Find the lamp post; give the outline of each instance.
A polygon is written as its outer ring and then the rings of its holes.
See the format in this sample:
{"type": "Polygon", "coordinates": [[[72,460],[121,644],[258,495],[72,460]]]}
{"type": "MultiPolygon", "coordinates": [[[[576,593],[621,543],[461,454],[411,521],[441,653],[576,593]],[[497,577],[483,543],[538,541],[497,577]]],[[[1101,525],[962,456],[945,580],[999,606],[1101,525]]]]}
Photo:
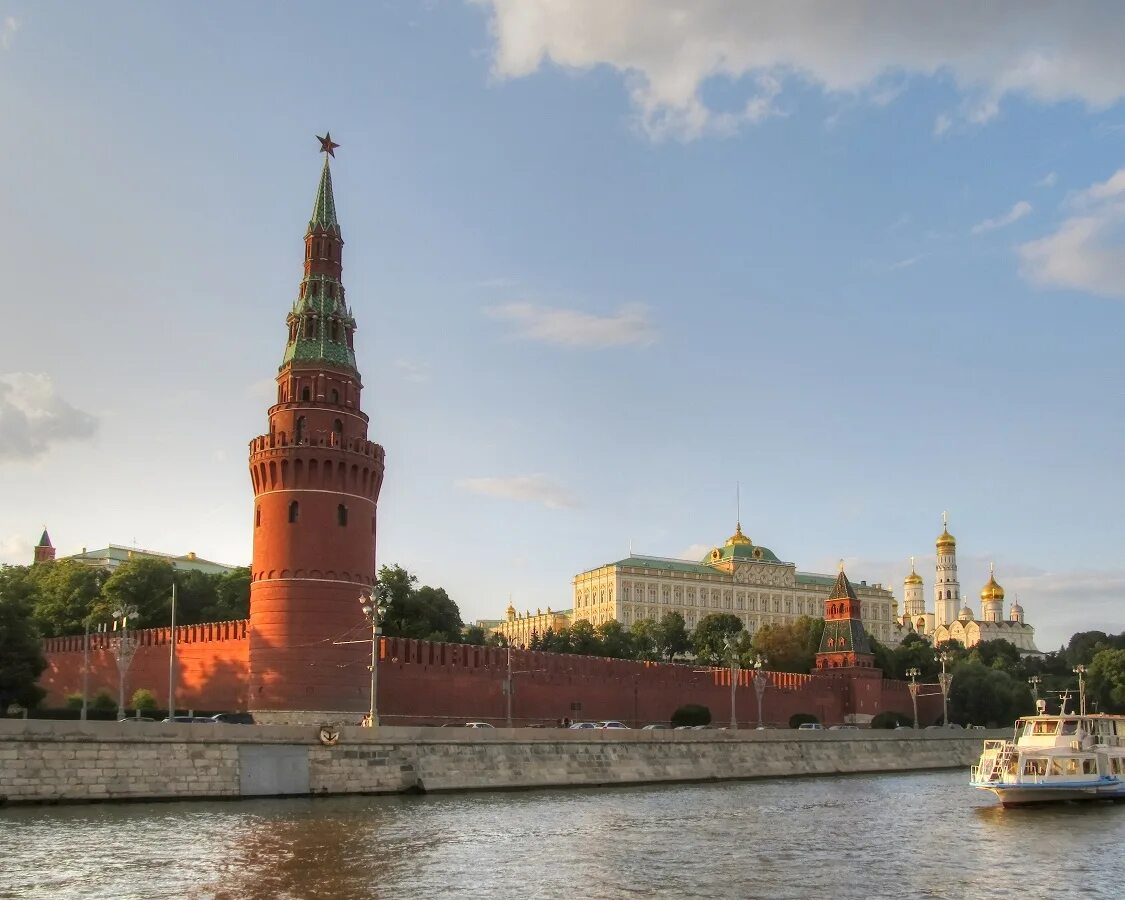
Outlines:
{"type": "Polygon", "coordinates": [[[509,641],[506,648],[506,676],[503,688],[506,698],[506,725],[509,729],[512,728],[512,691],[513,685],[512,676],[511,653],[512,647],[509,641]]]}
{"type": "Polygon", "coordinates": [[[725,646],[728,654],[730,675],[730,701],[731,707],[730,730],[737,731],[736,695],[739,667],[737,644],[735,639],[732,635],[728,635],[725,640],[725,646]]]}
{"type": "Polygon", "coordinates": [[[137,650],[138,642],[135,633],[130,634],[128,630],[128,619],[137,617],[137,610],[132,607],[121,607],[112,611],[114,637],[110,640],[119,673],[119,684],[117,716],[118,720],[125,718],[125,688],[126,676],[137,650]]]}
{"type": "Polygon", "coordinates": [[[1039,695],[1039,686],[1042,682],[1042,678],[1038,675],[1033,675],[1026,680],[1031,687],[1036,705],[1038,711],[1039,695]]]}
{"type": "Polygon", "coordinates": [[[769,683],[769,676],[762,670],[769,660],[759,654],[755,659],[753,665],[754,672],[753,679],[753,683],[757,699],[758,717],[758,729],[763,727],[762,702],[764,693],[769,683]]]}
{"type": "Polygon", "coordinates": [[[90,623],[88,619],[85,623],[83,649],[82,688],[82,703],[80,719],[83,721],[87,720],[88,714],[88,694],[89,672],[89,649],[90,623]]]}
{"type": "Polygon", "coordinates": [[[905,673],[910,679],[908,686],[912,701],[913,708],[914,728],[917,731],[919,727],[917,701],[917,697],[919,686],[916,679],[921,674],[919,669],[915,667],[910,667],[905,673]]]}
{"type": "Polygon", "coordinates": [[[1072,669],[1078,675],[1079,683],[1080,705],[1079,713],[1083,716],[1086,716],[1085,680],[1084,676],[1087,671],[1087,666],[1079,664],[1072,669]]]}
{"type": "Polygon", "coordinates": [[[379,636],[381,632],[381,623],[386,613],[387,605],[386,601],[381,598],[376,599],[367,594],[361,594],[359,598],[361,609],[371,626],[370,703],[367,725],[371,727],[378,727],[377,704],[377,663],[379,636]]]}
{"type": "Polygon", "coordinates": [[[948,697],[951,684],[953,678],[952,674],[946,672],[946,665],[950,660],[950,654],[944,650],[936,655],[935,660],[941,663],[942,670],[939,676],[939,684],[943,699],[943,726],[948,724],[948,697]]]}

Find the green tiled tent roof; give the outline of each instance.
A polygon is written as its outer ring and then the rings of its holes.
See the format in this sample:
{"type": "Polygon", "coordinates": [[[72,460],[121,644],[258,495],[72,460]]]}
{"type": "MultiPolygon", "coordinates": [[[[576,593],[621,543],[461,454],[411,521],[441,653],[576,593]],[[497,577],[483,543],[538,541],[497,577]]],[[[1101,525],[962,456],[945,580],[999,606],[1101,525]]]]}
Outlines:
{"type": "Polygon", "coordinates": [[[328,154],[326,154],[319,184],[309,225],[309,231],[321,229],[339,232],[339,225],[337,220],[328,154]]]}

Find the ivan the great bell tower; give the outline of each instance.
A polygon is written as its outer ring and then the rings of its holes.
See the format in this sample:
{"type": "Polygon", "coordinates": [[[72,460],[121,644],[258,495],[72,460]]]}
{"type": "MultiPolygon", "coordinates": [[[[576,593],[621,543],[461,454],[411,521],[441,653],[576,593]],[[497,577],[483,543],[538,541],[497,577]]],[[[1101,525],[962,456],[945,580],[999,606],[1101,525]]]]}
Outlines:
{"type": "Polygon", "coordinates": [[[287,342],[277,377],[277,400],[268,410],[269,430],[251,442],[249,463],[255,498],[250,615],[248,709],[263,714],[261,720],[298,720],[308,713],[366,710],[369,701],[362,649],[333,642],[361,637],[364,621],[358,597],[372,590],[375,580],[376,509],[384,472],[384,449],[367,439],[368,419],[361,406],[362,381],[356,366],[353,338],[357,326],[341,283],[343,241],[336,215],[329,159],[337,146],[328,135],[320,139],[325,159],[305,240],[304,272],[297,297],[286,318],[287,342]]]}

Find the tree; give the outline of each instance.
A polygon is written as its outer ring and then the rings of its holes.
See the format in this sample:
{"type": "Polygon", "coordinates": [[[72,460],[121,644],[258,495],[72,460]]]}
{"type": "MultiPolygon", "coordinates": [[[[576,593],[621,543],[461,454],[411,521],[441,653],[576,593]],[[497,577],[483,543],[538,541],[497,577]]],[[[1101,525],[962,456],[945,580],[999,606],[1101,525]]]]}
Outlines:
{"type": "Polygon", "coordinates": [[[688,652],[692,646],[691,639],[687,631],[683,616],[677,612],[668,612],[661,618],[656,635],[656,648],[661,656],[671,662],[676,655],[688,652]]]}
{"type": "Polygon", "coordinates": [[[216,583],[216,596],[214,606],[204,611],[204,621],[223,621],[249,618],[249,599],[251,579],[249,567],[239,567],[227,572],[213,577],[216,583]]]}
{"type": "Polygon", "coordinates": [[[1090,665],[1100,645],[1105,648],[1111,646],[1109,635],[1104,632],[1096,630],[1076,633],[1071,637],[1065,652],[1068,665],[1072,667],[1079,665],[1090,665]]]}
{"type": "Polygon", "coordinates": [[[1106,648],[1095,654],[1090,664],[1088,674],[1091,699],[1096,700],[1098,711],[1118,713],[1125,712],[1125,650],[1106,648]]]}
{"type": "Polygon", "coordinates": [[[588,620],[580,619],[572,624],[569,629],[569,640],[570,652],[581,655],[602,655],[602,647],[600,639],[592,624],[588,620]]]}
{"type": "Polygon", "coordinates": [[[462,642],[469,645],[484,645],[486,642],[487,634],[484,628],[479,625],[474,624],[466,627],[463,632],[462,638],[462,642]]]}
{"type": "Polygon", "coordinates": [[[703,617],[692,634],[692,645],[698,661],[705,665],[718,666],[727,665],[729,654],[726,640],[736,638],[745,631],[741,618],[731,614],[715,613],[703,617]]]}
{"type": "Polygon", "coordinates": [[[610,619],[598,625],[595,629],[601,644],[601,654],[607,657],[619,659],[631,659],[634,655],[634,646],[630,634],[618,620],[610,619]]]}
{"type": "Polygon", "coordinates": [[[39,630],[45,636],[57,636],[83,633],[87,624],[93,624],[92,614],[97,606],[107,574],[104,570],[82,564],[73,560],[60,560],[29,567],[28,576],[34,585],[35,593],[34,619],[39,630]]]}
{"type": "Polygon", "coordinates": [[[169,624],[171,617],[171,591],[174,574],[173,565],[167,560],[148,557],[140,557],[123,562],[105,581],[100,600],[96,603],[93,615],[97,621],[111,621],[114,612],[132,609],[136,611],[136,621],[143,627],[169,624]]]}
{"type": "Polygon", "coordinates": [[[662,658],[660,626],[653,620],[648,618],[635,621],[630,629],[634,651],[634,658],[649,661],[656,661],[662,658]]]}
{"type": "Polygon", "coordinates": [[[458,607],[444,589],[427,586],[417,587],[417,577],[398,565],[380,567],[375,593],[376,597],[386,603],[386,611],[383,622],[383,633],[389,636],[456,642],[460,640],[463,625],[458,607]]]}
{"type": "Polygon", "coordinates": [[[763,655],[767,661],[769,668],[776,671],[807,673],[815,669],[815,660],[824,627],[824,619],[802,616],[790,624],[765,624],[755,632],[752,642],[752,655],[763,655]]]}
{"type": "Polygon", "coordinates": [[[151,691],[143,688],[139,688],[133,692],[130,705],[132,709],[145,711],[157,709],[157,703],[155,698],[151,691]]]}
{"type": "Polygon", "coordinates": [[[983,641],[975,645],[969,652],[968,658],[991,668],[1007,672],[1015,678],[1024,678],[1025,674],[1019,650],[1015,645],[1003,638],[989,641],[983,641]]]}
{"type": "Polygon", "coordinates": [[[686,704],[677,708],[673,713],[670,720],[673,727],[685,726],[706,725],[710,724],[712,720],[712,715],[708,707],[698,704],[686,704]]]}
{"type": "Polygon", "coordinates": [[[954,667],[949,699],[951,720],[964,724],[972,723],[995,727],[1007,725],[1020,716],[1034,713],[1033,698],[1025,682],[1016,679],[1004,671],[989,668],[976,661],[964,661],[954,667]]]}
{"type": "Polygon", "coordinates": [[[0,595],[0,716],[12,703],[28,708],[35,707],[46,693],[37,685],[38,678],[47,665],[41,650],[40,636],[34,624],[31,605],[25,599],[18,596],[0,595]]]}

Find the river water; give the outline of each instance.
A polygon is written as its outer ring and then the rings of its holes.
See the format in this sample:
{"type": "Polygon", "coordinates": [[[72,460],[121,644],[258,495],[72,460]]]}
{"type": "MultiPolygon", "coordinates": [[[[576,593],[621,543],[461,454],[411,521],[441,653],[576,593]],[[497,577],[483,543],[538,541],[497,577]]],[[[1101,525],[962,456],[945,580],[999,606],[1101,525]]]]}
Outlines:
{"type": "Polygon", "coordinates": [[[1098,804],[1003,810],[990,795],[967,788],[967,770],[915,774],[780,779],[698,785],[436,795],[13,808],[0,810],[0,898],[407,898],[704,897],[727,898],[1119,898],[1125,884],[1125,805],[1098,804]]]}

